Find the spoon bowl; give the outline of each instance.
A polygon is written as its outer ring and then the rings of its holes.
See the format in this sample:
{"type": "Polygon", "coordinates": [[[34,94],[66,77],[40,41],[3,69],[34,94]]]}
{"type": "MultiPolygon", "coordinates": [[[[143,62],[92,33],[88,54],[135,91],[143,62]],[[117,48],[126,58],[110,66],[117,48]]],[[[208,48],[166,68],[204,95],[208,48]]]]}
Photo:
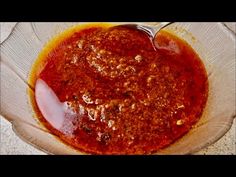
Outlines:
{"type": "Polygon", "coordinates": [[[151,38],[154,48],[159,48],[159,46],[155,41],[155,39],[159,31],[164,28],[168,26],[174,22],[160,22],[162,23],[158,23],[160,24],[156,26],[150,26],[135,24],[129,24],[117,25],[120,27],[130,28],[140,30],[144,32],[151,38]]]}

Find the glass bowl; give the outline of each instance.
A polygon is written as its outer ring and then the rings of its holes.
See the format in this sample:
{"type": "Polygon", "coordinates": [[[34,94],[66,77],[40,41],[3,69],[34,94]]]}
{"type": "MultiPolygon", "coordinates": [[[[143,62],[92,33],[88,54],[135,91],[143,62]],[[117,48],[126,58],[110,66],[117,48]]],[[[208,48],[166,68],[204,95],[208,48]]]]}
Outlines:
{"type": "MultiPolygon", "coordinates": [[[[230,31],[221,23],[174,23],[166,28],[167,30],[187,41],[199,55],[205,65],[209,79],[209,95],[206,107],[200,120],[186,135],[168,147],[157,152],[157,154],[191,154],[213,143],[222,137],[230,128],[236,113],[235,108],[235,43],[236,39],[235,34],[230,31]]],[[[46,43],[54,36],[60,33],[69,27],[75,25],[83,23],[17,23],[10,35],[1,45],[1,115],[11,122],[13,129],[18,136],[28,143],[41,150],[49,154],[84,154],[61,142],[58,138],[53,135],[43,126],[39,122],[33,111],[27,90],[30,86],[28,82],[29,73],[33,64],[39,53],[46,43]]],[[[157,25],[160,23],[139,23],[147,25],[157,25]]]]}

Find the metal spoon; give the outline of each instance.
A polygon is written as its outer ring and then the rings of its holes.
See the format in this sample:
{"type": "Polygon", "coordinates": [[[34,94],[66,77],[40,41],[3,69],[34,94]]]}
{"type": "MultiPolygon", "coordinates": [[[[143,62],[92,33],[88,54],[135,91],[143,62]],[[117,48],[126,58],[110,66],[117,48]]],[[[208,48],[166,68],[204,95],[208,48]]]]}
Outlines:
{"type": "Polygon", "coordinates": [[[154,47],[157,48],[158,48],[158,44],[156,43],[154,39],[155,39],[159,31],[164,28],[173,23],[174,22],[162,22],[157,26],[152,26],[154,27],[148,26],[147,26],[136,24],[127,24],[117,25],[123,27],[124,27],[137,29],[145,32],[151,39],[154,47]]]}

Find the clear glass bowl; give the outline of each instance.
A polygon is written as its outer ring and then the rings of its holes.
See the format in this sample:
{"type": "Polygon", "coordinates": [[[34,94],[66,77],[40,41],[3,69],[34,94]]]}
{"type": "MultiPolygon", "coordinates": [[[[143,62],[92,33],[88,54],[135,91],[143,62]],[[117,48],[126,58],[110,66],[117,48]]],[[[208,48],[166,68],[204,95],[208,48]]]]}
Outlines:
{"type": "MultiPolygon", "coordinates": [[[[235,44],[236,39],[235,35],[230,31],[221,23],[175,23],[167,27],[168,30],[187,41],[195,50],[199,55],[206,67],[209,78],[209,95],[206,107],[200,121],[186,135],[170,146],[158,152],[157,154],[191,154],[213,143],[222,137],[230,128],[236,113],[235,96],[235,44]]],[[[50,154],[84,154],[63,143],[40,124],[34,114],[27,91],[28,85],[28,75],[34,62],[44,45],[54,36],[71,26],[79,23],[17,23],[9,37],[1,44],[1,115],[11,122],[14,132],[25,141],[39,149],[50,154]]],[[[158,23],[140,23],[147,25],[158,25],[158,23]]]]}

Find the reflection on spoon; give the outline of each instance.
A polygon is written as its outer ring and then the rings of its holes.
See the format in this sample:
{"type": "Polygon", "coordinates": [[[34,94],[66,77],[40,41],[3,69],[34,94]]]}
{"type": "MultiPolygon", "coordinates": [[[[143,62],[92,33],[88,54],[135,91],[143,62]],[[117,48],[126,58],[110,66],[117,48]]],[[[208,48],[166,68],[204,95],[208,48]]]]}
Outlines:
{"type": "Polygon", "coordinates": [[[60,102],[60,101],[54,92],[42,79],[38,79],[36,82],[35,91],[35,98],[38,106],[44,118],[55,128],[59,130],[63,126],[64,118],[63,103],[60,102]]]}

